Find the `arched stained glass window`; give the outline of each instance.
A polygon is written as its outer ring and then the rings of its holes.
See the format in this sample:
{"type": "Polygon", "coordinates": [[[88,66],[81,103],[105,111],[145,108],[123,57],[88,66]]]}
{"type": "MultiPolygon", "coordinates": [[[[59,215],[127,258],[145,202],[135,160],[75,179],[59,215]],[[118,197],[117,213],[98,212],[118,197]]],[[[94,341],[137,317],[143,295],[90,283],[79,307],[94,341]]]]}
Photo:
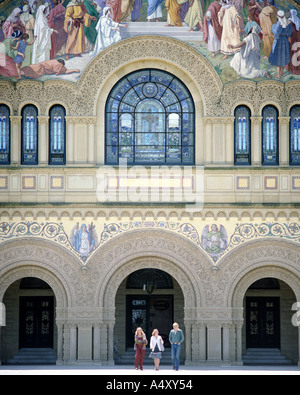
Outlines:
{"type": "Polygon", "coordinates": [[[269,105],[263,108],[262,115],[262,165],[278,165],[279,155],[278,132],[278,110],[273,106],[269,105]]]}
{"type": "Polygon", "coordinates": [[[110,93],[106,105],[106,164],[119,164],[120,159],[126,159],[128,164],[194,164],[194,103],[188,90],[182,82],[172,75],[166,72],[154,69],[146,69],[129,74],[117,83],[110,93]]]}
{"type": "Polygon", "coordinates": [[[251,161],[251,131],[250,116],[251,114],[249,108],[245,106],[238,106],[235,110],[235,124],[234,128],[235,138],[235,165],[250,165],[251,161]]]}
{"type": "Polygon", "coordinates": [[[61,165],[65,164],[65,108],[59,105],[56,105],[51,108],[49,113],[50,117],[49,126],[49,165],[61,165]]]}
{"type": "Polygon", "coordinates": [[[300,105],[299,105],[292,107],[290,111],[290,164],[293,165],[300,165],[300,105]]]}
{"type": "Polygon", "coordinates": [[[5,105],[1,104],[0,107],[0,165],[7,164],[11,163],[10,162],[10,112],[9,108],[5,105]]]}
{"type": "Polygon", "coordinates": [[[38,117],[38,112],[36,107],[32,105],[26,105],[22,110],[22,164],[34,165],[38,165],[38,122],[37,115],[38,117]]]}

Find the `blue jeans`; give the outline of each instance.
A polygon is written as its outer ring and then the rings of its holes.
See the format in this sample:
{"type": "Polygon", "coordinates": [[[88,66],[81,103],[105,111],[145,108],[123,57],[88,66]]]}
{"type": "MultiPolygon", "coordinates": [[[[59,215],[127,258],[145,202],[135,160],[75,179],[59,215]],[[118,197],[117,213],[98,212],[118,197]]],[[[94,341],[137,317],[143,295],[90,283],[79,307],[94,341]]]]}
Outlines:
{"type": "Polygon", "coordinates": [[[180,358],[181,344],[172,344],[171,347],[171,353],[173,369],[174,367],[177,371],[179,368],[180,358]]]}

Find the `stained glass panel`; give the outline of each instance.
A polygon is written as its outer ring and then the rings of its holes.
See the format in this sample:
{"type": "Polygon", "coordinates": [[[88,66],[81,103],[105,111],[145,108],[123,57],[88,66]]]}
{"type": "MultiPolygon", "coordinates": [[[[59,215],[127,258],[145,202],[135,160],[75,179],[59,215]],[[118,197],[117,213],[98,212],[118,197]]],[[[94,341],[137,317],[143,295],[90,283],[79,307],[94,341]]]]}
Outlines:
{"type": "Polygon", "coordinates": [[[49,164],[54,165],[60,165],[65,164],[65,109],[61,106],[57,105],[50,109],[49,134],[49,164]]]}
{"type": "Polygon", "coordinates": [[[5,164],[9,164],[10,162],[10,111],[8,107],[4,105],[0,105],[0,165],[5,164]]]}
{"type": "Polygon", "coordinates": [[[31,105],[23,107],[22,114],[22,164],[35,165],[39,164],[38,163],[38,120],[37,118],[38,112],[35,106],[31,105]]]}
{"type": "Polygon", "coordinates": [[[300,165],[300,106],[295,106],[291,109],[290,114],[290,164],[293,165],[300,165]]]}
{"type": "Polygon", "coordinates": [[[251,136],[250,121],[250,111],[248,107],[244,106],[240,106],[235,109],[235,123],[234,127],[235,139],[235,164],[240,165],[249,165],[251,160],[250,157],[251,136]]]}
{"type": "Polygon", "coordinates": [[[118,164],[120,158],[126,157],[130,164],[162,164],[170,162],[178,164],[182,163],[189,164],[194,164],[194,107],[192,99],[187,89],[179,80],[167,72],[151,69],[131,73],[118,82],[112,90],[106,104],[106,164],[118,164]]]}
{"type": "Polygon", "coordinates": [[[262,165],[278,165],[278,113],[277,109],[273,106],[266,106],[263,110],[262,114],[263,118],[262,123],[262,165]]]}

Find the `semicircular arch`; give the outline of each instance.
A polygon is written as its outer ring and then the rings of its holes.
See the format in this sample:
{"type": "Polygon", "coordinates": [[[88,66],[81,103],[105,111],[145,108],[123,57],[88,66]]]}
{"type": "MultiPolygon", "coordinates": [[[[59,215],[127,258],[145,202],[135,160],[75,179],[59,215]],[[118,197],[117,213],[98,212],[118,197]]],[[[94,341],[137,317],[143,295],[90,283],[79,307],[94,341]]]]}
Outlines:
{"type": "Polygon", "coordinates": [[[100,265],[102,276],[102,280],[97,290],[95,303],[105,307],[113,307],[116,294],[121,282],[130,274],[135,271],[146,267],[159,269],[164,271],[171,275],[178,283],[182,290],[184,295],[186,308],[194,308],[201,305],[204,299],[204,291],[201,279],[203,273],[210,269],[211,265],[208,259],[202,251],[190,241],[181,236],[165,230],[149,230],[141,229],[127,232],[118,236],[116,236],[94,254],[88,264],[91,268],[100,265]]]}
{"type": "Polygon", "coordinates": [[[233,252],[227,255],[223,259],[218,266],[222,268],[222,280],[225,281],[229,273],[232,280],[227,284],[227,288],[224,294],[224,302],[227,307],[240,308],[243,306],[243,299],[247,290],[253,282],[266,277],[272,277],[284,281],[292,289],[298,301],[300,298],[300,274],[299,270],[300,258],[300,253],[299,248],[294,242],[282,240],[271,240],[263,239],[253,241],[236,248],[233,252]]]}
{"type": "Polygon", "coordinates": [[[74,262],[74,258],[61,247],[51,242],[37,239],[22,238],[22,239],[8,241],[3,243],[1,247],[0,268],[0,299],[1,301],[7,288],[15,281],[25,277],[36,277],[46,282],[52,288],[57,300],[57,307],[65,307],[70,306],[74,303],[75,297],[72,285],[69,280],[70,276],[79,264],[74,262]]]}
{"type": "MultiPolygon", "coordinates": [[[[122,40],[115,44],[108,47],[94,58],[83,72],[78,83],[78,88],[80,92],[83,114],[90,114],[92,108],[95,115],[96,110],[96,106],[100,92],[102,99],[107,81],[110,81],[110,85],[115,83],[125,75],[139,68],[142,69],[151,67],[151,61],[155,66],[155,68],[159,67],[172,73],[182,80],[191,90],[191,94],[199,92],[203,103],[203,111],[204,115],[209,114],[213,111],[215,102],[221,94],[222,90],[222,83],[216,71],[203,55],[189,45],[175,39],[167,37],[154,35],[145,35],[122,40]]],[[[106,97],[110,91],[106,87],[107,93],[106,97]]]]}

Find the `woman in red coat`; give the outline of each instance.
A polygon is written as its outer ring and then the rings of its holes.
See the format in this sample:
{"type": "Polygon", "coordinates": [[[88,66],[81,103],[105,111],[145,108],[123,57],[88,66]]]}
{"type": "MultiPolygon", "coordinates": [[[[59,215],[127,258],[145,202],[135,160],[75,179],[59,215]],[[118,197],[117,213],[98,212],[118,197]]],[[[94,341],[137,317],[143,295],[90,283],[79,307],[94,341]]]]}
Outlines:
{"type": "Polygon", "coordinates": [[[142,369],[143,371],[143,364],[145,356],[146,346],[148,343],[146,336],[141,327],[138,327],[135,333],[134,341],[135,339],[134,349],[136,350],[135,359],[135,368],[137,371],[140,366],[141,371],[142,369]]]}

